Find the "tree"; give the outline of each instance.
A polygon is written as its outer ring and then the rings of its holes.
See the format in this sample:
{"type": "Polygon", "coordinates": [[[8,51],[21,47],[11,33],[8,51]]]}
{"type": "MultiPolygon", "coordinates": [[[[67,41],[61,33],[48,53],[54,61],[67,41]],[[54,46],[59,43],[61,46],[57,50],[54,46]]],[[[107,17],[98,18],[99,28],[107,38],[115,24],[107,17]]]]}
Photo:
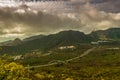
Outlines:
{"type": "Polygon", "coordinates": [[[3,60],[0,60],[0,80],[30,80],[27,76],[26,74],[27,72],[23,66],[14,62],[12,62],[10,63],[3,60]]]}

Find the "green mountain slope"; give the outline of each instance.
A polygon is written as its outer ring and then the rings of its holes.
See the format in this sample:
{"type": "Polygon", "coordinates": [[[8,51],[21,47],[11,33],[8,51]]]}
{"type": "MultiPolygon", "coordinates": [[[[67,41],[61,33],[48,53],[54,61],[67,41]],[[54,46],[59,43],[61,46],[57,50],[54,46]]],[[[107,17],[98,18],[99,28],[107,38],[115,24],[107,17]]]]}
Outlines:
{"type": "Polygon", "coordinates": [[[45,36],[46,35],[38,35],[34,36],[28,37],[24,39],[22,40],[24,41],[30,41],[35,39],[39,39],[45,36]]]}
{"type": "Polygon", "coordinates": [[[19,45],[19,46],[31,49],[36,49],[45,50],[49,50],[53,48],[55,48],[59,46],[72,45],[76,45],[82,43],[89,43],[91,40],[91,38],[83,33],[78,31],[74,31],[70,30],[71,31],[63,31],[56,34],[52,34],[47,36],[45,36],[39,39],[40,38],[36,39],[33,40],[29,41],[28,41],[21,45],[19,45]]]}
{"type": "Polygon", "coordinates": [[[14,46],[10,46],[4,45],[6,46],[1,46],[2,50],[0,52],[3,53],[24,53],[36,50],[43,51],[49,51],[49,50],[57,48],[61,46],[67,46],[74,45],[72,46],[80,45],[86,43],[84,44],[89,44],[93,41],[105,40],[118,41],[120,40],[120,28],[109,28],[111,29],[104,30],[100,30],[92,32],[92,33],[87,35],[82,32],[69,30],[67,31],[62,31],[58,33],[54,34],[52,34],[45,36],[42,35],[41,37],[41,35],[35,36],[28,38],[27,38],[22,41],[18,40],[15,40],[12,42],[16,44],[14,46]]]}
{"type": "Polygon", "coordinates": [[[92,32],[89,36],[91,36],[94,40],[98,41],[96,40],[120,40],[120,28],[109,28],[111,29],[104,30],[100,30],[92,32]]]}

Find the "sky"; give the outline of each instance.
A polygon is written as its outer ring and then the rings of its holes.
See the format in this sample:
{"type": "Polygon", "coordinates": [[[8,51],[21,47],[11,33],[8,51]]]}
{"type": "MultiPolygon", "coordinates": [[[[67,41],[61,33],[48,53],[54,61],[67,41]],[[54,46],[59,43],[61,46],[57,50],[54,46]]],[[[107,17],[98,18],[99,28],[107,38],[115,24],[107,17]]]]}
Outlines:
{"type": "Polygon", "coordinates": [[[41,4],[39,3],[31,5],[31,4],[18,6],[14,7],[0,7],[0,42],[5,41],[16,38],[20,38],[23,39],[23,38],[35,35],[44,34],[46,35],[55,33],[60,31],[67,30],[77,30],[83,32],[87,34],[91,32],[92,31],[98,30],[102,30],[110,28],[120,27],[120,0],[72,0],[69,2],[65,2],[53,3],[55,2],[49,3],[45,3],[41,4]]]}

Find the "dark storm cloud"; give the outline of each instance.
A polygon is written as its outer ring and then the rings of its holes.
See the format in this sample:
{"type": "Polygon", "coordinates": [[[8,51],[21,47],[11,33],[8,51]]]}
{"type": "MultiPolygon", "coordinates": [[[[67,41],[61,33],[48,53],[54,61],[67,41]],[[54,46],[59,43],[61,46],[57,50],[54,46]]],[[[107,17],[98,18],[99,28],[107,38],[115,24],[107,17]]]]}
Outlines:
{"type": "MultiPolygon", "coordinates": [[[[113,27],[120,27],[120,22],[119,24],[120,19],[120,15],[119,11],[117,11],[119,12],[115,12],[117,9],[115,8],[114,10],[113,5],[115,5],[116,2],[112,1],[114,0],[86,0],[82,1],[82,0],[77,1],[73,0],[74,4],[71,4],[74,6],[74,10],[77,14],[75,15],[79,16],[77,18],[79,17],[79,21],[80,20],[82,25],[84,26],[80,28],[83,29],[81,30],[87,33],[93,30],[105,29],[113,27]],[[108,4],[109,6],[108,8],[107,5],[104,4],[108,4]],[[112,5],[109,3],[113,3],[112,5]],[[107,11],[109,10],[112,9],[110,10],[112,11],[107,11]],[[109,7],[110,9],[108,9],[109,7]]],[[[119,3],[120,5],[120,2],[117,0],[118,5],[119,3]]]]}
{"type": "Polygon", "coordinates": [[[96,8],[98,8],[100,10],[106,11],[106,12],[119,13],[120,11],[119,7],[120,9],[120,0],[91,0],[89,1],[93,4],[95,4],[96,8]]]}
{"type": "Polygon", "coordinates": [[[3,39],[19,37],[24,37],[39,34],[47,34],[57,32],[63,30],[72,29],[76,30],[83,31],[86,33],[88,33],[92,31],[93,30],[104,29],[112,27],[119,27],[120,25],[120,11],[119,7],[120,1],[118,0],[79,0],[71,0],[73,1],[69,4],[66,5],[71,8],[71,12],[64,13],[64,11],[62,12],[60,12],[58,8],[59,13],[50,12],[46,13],[40,11],[36,9],[37,10],[30,9],[29,7],[25,6],[23,6],[19,8],[0,8],[0,38],[3,39]]]}
{"type": "MultiPolygon", "coordinates": [[[[2,35],[2,37],[7,37],[8,34],[8,37],[18,37],[18,36],[22,37],[38,34],[42,33],[43,34],[47,34],[55,32],[60,30],[69,29],[73,29],[73,25],[75,29],[76,28],[81,26],[82,25],[78,24],[80,22],[70,19],[64,18],[60,19],[59,17],[54,15],[55,16],[48,14],[44,14],[41,12],[35,13],[31,11],[26,10],[25,13],[20,13],[16,12],[17,10],[18,9],[6,8],[1,8],[0,11],[0,35],[2,35]]],[[[21,11],[23,10],[22,8],[21,11]]]]}

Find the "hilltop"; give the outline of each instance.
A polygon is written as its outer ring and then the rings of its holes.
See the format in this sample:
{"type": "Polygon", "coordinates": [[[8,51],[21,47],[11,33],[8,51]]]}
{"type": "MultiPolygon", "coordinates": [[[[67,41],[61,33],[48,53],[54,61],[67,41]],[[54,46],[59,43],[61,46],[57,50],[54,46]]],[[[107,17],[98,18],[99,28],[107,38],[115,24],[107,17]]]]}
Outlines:
{"type": "Polygon", "coordinates": [[[22,53],[33,51],[33,50],[46,51],[52,50],[62,46],[79,46],[85,44],[91,44],[92,41],[118,41],[119,43],[120,37],[120,28],[112,28],[105,30],[101,30],[95,31],[89,34],[85,34],[82,32],[70,30],[64,31],[59,32],[59,33],[47,35],[46,36],[42,35],[34,36],[27,38],[26,38],[21,41],[20,39],[16,39],[13,41],[12,41],[10,46],[6,45],[2,45],[1,47],[3,48],[3,52],[1,53],[8,51],[9,53],[9,51],[12,52],[20,52],[18,53],[24,52],[22,53]],[[7,47],[7,50],[6,49],[7,47]]]}

